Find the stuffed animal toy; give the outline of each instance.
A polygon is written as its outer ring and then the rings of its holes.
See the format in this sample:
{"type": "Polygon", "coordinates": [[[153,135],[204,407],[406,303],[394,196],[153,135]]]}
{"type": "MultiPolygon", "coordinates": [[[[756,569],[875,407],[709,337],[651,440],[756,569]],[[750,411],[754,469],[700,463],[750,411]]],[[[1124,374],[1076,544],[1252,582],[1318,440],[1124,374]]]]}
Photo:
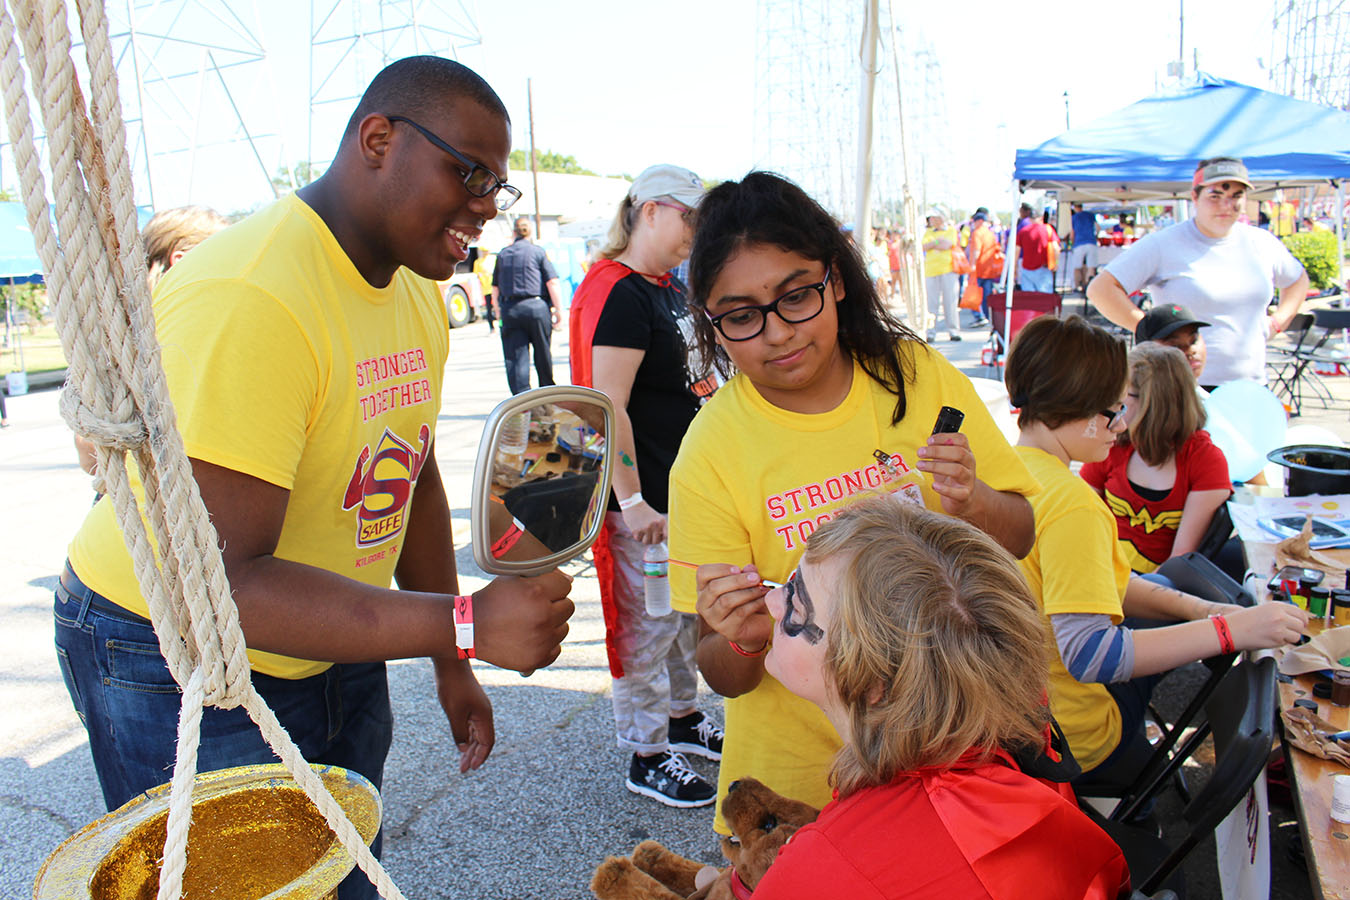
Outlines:
{"type": "Polygon", "coordinates": [[[781,848],[799,828],[815,820],[819,810],[804,803],[782,797],[753,778],[744,778],[732,783],[722,803],[722,814],[734,835],[722,840],[722,850],[730,864],[721,870],[699,864],[671,852],[655,841],[644,841],[636,847],[630,857],[609,857],[597,868],[590,887],[599,900],[746,900],[772,863],[781,848]]]}

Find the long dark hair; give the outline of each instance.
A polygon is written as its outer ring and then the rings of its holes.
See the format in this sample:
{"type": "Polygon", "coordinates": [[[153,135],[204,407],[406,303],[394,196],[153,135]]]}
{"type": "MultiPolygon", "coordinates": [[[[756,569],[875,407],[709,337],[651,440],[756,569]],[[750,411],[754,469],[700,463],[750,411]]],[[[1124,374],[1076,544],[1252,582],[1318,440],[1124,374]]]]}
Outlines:
{"type": "Polygon", "coordinates": [[[859,363],[867,374],[898,397],[891,424],[899,424],[906,412],[905,384],[914,378],[913,345],[920,338],[891,315],[879,297],[856,244],[831,215],[796,184],[774,173],[755,171],[738,182],[724,182],[707,193],[699,206],[698,224],[691,251],[690,284],[695,334],[703,359],[725,377],[733,372],[731,360],[716,341],[714,330],[704,312],[713,285],[731,255],[748,245],[771,245],[830,266],[843,285],[843,295],[838,304],[838,342],[845,354],[859,363]]]}

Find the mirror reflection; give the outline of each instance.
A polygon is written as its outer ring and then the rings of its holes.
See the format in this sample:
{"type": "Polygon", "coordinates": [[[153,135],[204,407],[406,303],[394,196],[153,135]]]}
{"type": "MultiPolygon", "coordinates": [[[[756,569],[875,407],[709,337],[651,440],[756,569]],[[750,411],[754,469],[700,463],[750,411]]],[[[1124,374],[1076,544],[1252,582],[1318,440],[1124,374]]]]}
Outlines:
{"type": "Polygon", "coordinates": [[[495,560],[526,561],[566,550],[584,541],[605,509],[599,483],[605,447],[603,407],[587,402],[541,403],[509,416],[501,423],[493,451],[490,484],[491,491],[489,520],[492,542],[490,553],[495,560]]]}

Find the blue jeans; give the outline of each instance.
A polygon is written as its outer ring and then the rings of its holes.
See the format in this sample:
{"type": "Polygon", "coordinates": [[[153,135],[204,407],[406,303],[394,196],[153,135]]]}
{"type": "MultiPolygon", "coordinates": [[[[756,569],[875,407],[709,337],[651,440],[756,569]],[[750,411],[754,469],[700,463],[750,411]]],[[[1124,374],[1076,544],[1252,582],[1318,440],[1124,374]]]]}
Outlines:
{"type": "Polygon", "coordinates": [[[980,308],[980,312],[983,317],[987,319],[990,317],[988,299],[990,295],[994,290],[997,284],[997,279],[993,278],[978,278],[977,283],[981,290],[982,294],[980,308]]]}
{"type": "Polygon", "coordinates": [[[513,301],[502,301],[500,310],[501,324],[500,329],[509,387],[513,395],[530,389],[529,356],[531,348],[540,387],[554,384],[551,353],[552,322],[549,302],[536,297],[513,301]]]}
{"type": "MultiPolygon", "coordinates": [[[[75,709],[88,732],[90,747],[107,808],[112,811],[142,792],[171,780],[182,694],[167,667],[150,622],[113,606],[81,583],[68,566],[55,593],[55,644],[60,668],[75,709]]],[[[365,776],[379,789],[392,735],[392,717],[384,663],[338,664],[314,676],[293,681],[253,672],[252,682],[282,723],[307,761],[344,767],[365,776]]],[[[243,709],[206,708],[202,717],[198,772],[279,761],[243,709]]],[[[363,873],[355,869],[338,890],[340,900],[376,897],[376,892],[363,873]]],[[[376,857],[380,856],[382,832],[371,845],[376,857]]]]}
{"type": "Polygon", "coordinates": [[[1054,291],[1054,274],[1047,266],[1034,269],[1025,269],[1019,261],[1018,266],[1018,285],[1020,289],[1030,292],[1050,293],[1054,291]]]}

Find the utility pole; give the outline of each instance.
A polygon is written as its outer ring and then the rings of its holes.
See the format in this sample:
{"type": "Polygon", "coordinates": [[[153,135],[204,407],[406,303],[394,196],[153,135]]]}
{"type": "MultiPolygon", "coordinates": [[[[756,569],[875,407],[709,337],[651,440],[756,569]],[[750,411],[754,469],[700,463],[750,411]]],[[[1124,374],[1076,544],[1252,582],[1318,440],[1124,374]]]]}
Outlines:
{"type": "Polygon", "coordinates": [[[878,0],[867,0],[861,52],[862,77],[858,140],[858,167],[856,191],[854,239],[862,252],[868,253],[868,243],[871,239],[871,212],[872,143],[878,31],[878,0]]]}
{"type": "Polygon", "coordinates": [[[532,79],[527,78],[527,103],[530,140],[530,165],[532,177],[535,205],[535,241],[542,240],[541,228],[540,199],[538,186],[537,157],[533,122],[532,101],[532,79]]]}

